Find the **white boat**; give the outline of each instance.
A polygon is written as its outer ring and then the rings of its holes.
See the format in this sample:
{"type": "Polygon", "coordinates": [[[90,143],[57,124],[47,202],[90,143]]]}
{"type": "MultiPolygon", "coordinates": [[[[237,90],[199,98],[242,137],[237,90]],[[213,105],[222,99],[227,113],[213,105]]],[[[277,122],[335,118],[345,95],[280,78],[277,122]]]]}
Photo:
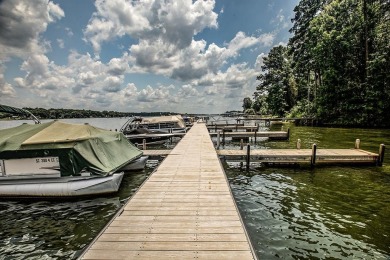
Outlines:
{"type": "Polygon", "coordinates": [[[125,166],[120,169],[122,171],[139,171],[144,169],[148,158],[148,156],[143,156],[131,162],[125,166]]]}
{"type": "Polygon", "coordinates": [[[130,164],[142,156],[142,152],[129,142],[123,134],[94,127],[87,124],[83,125],[69,124],[58,121],[53,121],[48,123],[31,125],[25,124],[17,127],[0,130],[0,197],[17,197],[22,196],[33,197],[82,196],[109,193],[118,191],[123,175],[121,168],[130,164]]]}
{"type": "Polygon", "coordinates": [[[24,178],[0,178],[0,197],[71,197],[93,195],[97,195],[116,192],[119,189],[124,173],[120,172],[105,177],[87,176],[64,177],[56,176],[47,176],[43,178],[39,176],[24,176],[24,178]]]}
{"type": "Polygon", "coordinates": [[[147,117],[134,117],[129,119],[122,127],[120,131],[125,135],[135,129],[147,129],[153,132],[166,133],[186,133],[186,128],[187,130],[186,124],[181,116],[182,115],[175,115],[173,116],[147,117]]]}
{"type": "Polygon", "coordinates": [[[124,134],[129,141],[138,146],[143,144],[143,143],[145,139],[146,145],[154,145],[161,144],[165,143],[168,139],[174,136],[174,134],[170,133],[154,131],[144,128],[140,128],[136,129],[126,130],[124,134]]]}

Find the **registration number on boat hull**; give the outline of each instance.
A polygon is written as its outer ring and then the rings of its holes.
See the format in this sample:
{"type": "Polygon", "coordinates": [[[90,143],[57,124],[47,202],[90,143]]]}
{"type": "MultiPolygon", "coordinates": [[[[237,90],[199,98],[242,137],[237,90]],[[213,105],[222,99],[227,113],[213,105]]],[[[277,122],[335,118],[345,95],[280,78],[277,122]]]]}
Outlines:
{"type": "Polygon", "coordinates": [[[38,157],[36,158],[10,159],[6,160],[0,160],[0,170],[1,175],[13,176],[17,175],[50,174],[54,174],[59,173],[60,166],[58,157],[38,157]]]}

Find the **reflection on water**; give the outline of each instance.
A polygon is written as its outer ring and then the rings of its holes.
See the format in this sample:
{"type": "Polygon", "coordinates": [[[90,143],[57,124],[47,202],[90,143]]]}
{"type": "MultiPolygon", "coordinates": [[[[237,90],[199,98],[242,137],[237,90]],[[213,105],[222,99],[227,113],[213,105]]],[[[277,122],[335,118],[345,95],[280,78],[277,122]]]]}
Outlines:
{"type": "Polygon", "coordinates": [[[76,258],[84,247],[88,245],[113,216],[133,194],[157,165],[157,161],[149,161],[145,170],[140,172],[129,172],[124,177],[119,192],[110,196],[98,197],[80,199],[32,200],[16,200],[0,201],[0,260],[5,258],[12,259],[71,259],[76,258]]]}
{"type": "MultiPolygon", "coordinates": [[[[229,163],[224,165],[237,203],[256,251],[260,259],[272,259],[276,258],[289,259],[316,258],[353,259],[388,259],[390,255],[390,182],[390,157],[387,153],[384,167],[326,166],[312,168],[304,166],[291,168],[267,168],[254,163],[247,173],[241,163],[229,163]]],[[[289,125],[292,129],[291,141],[273,142],[264,141],[251,145],[256,149],[279,148],[294,148],[297,138],[302,139],[302,148],[309,148],[312,143],[317,143],[320,148],[353,148],[354,140],[358,138],[362,140],[362,149],[378,153],[379,144],[390,139],[389,130],[376,130],[296,127],[289,125]]],[[[237,144],[228,142],[224,149],[239,149],[237,144]]]]}
{"type": "Polygon", "coordinates": [[[390,221],[388,217],[390,213],[390,176],[373,176],[370,170],[354,169],[348,169],[336,167],[309,169],[251,169],[248,173],[230,164],[228,175],[234,195],[247,227],[250,236],[260,258],[268,259],[277,257],[302,259],[310,256],[321,258],[328,256],[338,259],[352,258],[357,259],[384,259],[390,255],[390,221]]]}
{"type": "MultiPolygon", "coordinates": [[[[260,259],[314,259],[318,258],[347,259],[390,259],[390,152],[387,152],[384,167],[326,166],[311,168],[306,166],[290,168],[268,168],[254,163],[248,172],[238,163],[229,163],[224,165],[231,187],[254,247],[260,259]]],[[[75,259],[101,229],[142,183],[157,165],[157,162],[149,162],[146,171],[126,175],[121,185],[119,193],[109,196],[99,197],[69,201],[62,200],[26,201],[0,201],[0,259],[75,259]]],[[[312,143],[317,143],[319,148],[353,148],[355,139],[360,138],[362,149],[377,152],[380,144],[390,140],[390,130],[295,127],[291,125],[284,125],[270,128],[274,130],[285,130],[291,128],[291,141],[270,141],[262,139],[256,144],[251,145],[256,149],[283,148],[294,148],[297,138],[301,139],[302,148],[310,148],[312,143]]],[[[118,129],[127,119],[91,119],[90,124],[108,129],[118,129]]],[[[239,149],[239,144],[228,141],[224,149],[239,149]]],[[[86,119],[77,119],[77,123],[84,123],[86,119]]],[[[164,147],[172,148],[175,144],[168,144],[164,147]]],[[[0,128],[5,128],[1,120],[0,128]]],[[[263,126],[261,130],[270,130],[263,126]]]]}

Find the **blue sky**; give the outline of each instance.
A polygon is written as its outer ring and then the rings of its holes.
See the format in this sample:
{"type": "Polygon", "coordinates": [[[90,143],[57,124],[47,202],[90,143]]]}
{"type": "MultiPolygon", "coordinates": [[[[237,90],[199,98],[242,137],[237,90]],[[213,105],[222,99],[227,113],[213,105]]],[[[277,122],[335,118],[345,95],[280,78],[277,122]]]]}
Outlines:
{"type": "Polygon", "coordinates": [[[220,113],[230,110],[241,110],[243,97],[252,96],[257,84],[256,77],[261,71],[262,60],[273,46],[287,43],[293,10],[299,0],[163,0],[99,0],[95,1],[57,0],[2,0],[0,4],[0,103],[20,107],[66,108],[135,112],[150,111],[168,111],[184,113],[220,113]]]}

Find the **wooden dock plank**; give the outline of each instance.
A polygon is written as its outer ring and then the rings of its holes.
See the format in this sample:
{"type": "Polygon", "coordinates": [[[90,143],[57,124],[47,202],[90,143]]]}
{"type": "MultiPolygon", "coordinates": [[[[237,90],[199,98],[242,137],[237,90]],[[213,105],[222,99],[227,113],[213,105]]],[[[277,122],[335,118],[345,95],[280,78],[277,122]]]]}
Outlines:
{"type": "Polygon", "coordinates": [[[165,251],[125,251],[103,250],[91,250],[86,254],[84,259],[148,259],[146,260],[155,259],[163,260],[180,259],[178,260],[187,259],[211,259],[215,260],[244,259],[250,259],[252,256],[250,252],[246,251],[165,251]]]}
{"type": "Polygon", "coordinates": [[[203,259],[256,259],[232,195],[228,182],[218,158],[207,130],[204,124],[195,124],[172,151],[166,152],[154,150],[145,150],[144,154],[167,156],[159,167],[140,188],[132,198],[94,241],[81,258],[85,259],[186,259],[190,258],[203,259]]]}
{"type": "MultiPolygon", "coordinates": [[[[225,137],[255,137],[255,136],[259,138],[261,137],[286,138],[288,137],[288,132],[280,131],[264,131],[260,132],[226,132],[224,133],[225,137]]],[[[212,137],[216,137],[218,134],[219,133],[211,132],[210,135],[212,137]]],[[[220,133],[221,138],[222,137],[222,133],[220,133]]]]}
{"type": "MultiPolygon", "coordinates": [[[[250,153],[251,161],[260,162],[289,163],[310,163],[312,155],[312,149],[263,149],[261,150],[251,150],[250,153]]],[[[370,163],[375,164],[379,155],[374,153],[358,149],[317,149],[316,156],[316,163],[370,163]]],[[[235,161],[246,161],[247,150],[217,150],[217,154],[228,160],[232,159],[235,161]]]]}

